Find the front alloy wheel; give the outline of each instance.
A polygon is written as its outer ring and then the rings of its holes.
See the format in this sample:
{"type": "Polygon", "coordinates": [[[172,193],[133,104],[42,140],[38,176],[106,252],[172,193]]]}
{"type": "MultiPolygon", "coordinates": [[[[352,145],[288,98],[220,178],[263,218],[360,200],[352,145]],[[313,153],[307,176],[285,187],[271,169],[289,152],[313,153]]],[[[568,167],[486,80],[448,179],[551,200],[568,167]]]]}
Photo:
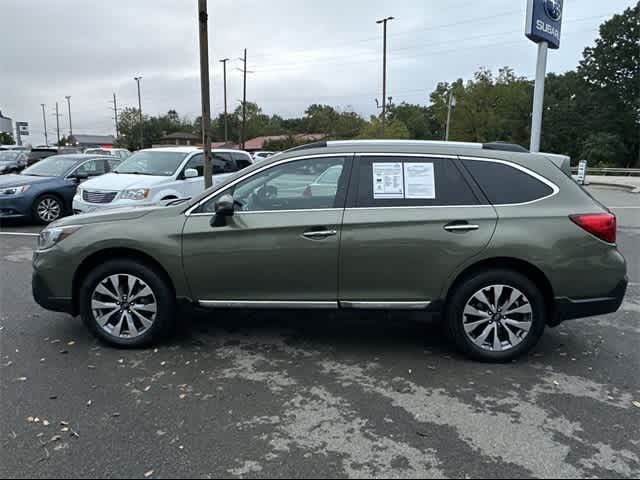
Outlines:
{"type": "Polygon", "coordinates": [[[57,220],[62,216],[63,208],[62,203],[56,198],[52,196],[46,196],[40,199],[39,199],[35,207],[35,211],[38,221],[43,224],[49,224],[57,220]]]}
{"type": "Polygon", "coordinates": [[[94,289],[91,300],[91,309],[98,326],[111,336],[122,339],[131,339],[141,336],[151,328],[156,318],[158,308],[156,298],[150,287],[138,277],[128,274],[116,274],[106,278],[94,289]]]}

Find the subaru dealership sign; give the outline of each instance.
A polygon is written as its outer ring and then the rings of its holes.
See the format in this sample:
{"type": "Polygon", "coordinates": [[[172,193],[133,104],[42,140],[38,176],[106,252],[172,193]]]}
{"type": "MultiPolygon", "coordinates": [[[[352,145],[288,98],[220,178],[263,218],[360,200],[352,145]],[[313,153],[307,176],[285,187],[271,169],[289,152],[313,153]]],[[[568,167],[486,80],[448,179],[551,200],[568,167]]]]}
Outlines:
{"type": "Polygon", "coordinates": [[[526,36],[533,41],[538,43],[546,41],[551,49],[556,49],[560,48],[561,31],[563,12],[563,0],[528,0],[526,26],[526,36]]]}

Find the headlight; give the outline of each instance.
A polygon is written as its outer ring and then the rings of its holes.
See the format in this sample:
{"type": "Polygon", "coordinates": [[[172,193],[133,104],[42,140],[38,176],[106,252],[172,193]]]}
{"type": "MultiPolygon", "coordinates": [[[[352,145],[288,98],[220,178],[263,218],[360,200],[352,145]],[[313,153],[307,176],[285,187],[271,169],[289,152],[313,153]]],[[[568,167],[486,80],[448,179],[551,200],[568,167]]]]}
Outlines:
{"type": "Polygon", "coordinates": [[[30,187],[30,185],[24,185],[22,186],[10,187],[8,188],[0,189],[0,195],[17,195],[26,192],[30,187]]]}
{"type": "Polygon", "coordinates": [[[42,251],[50,249],[80,229],[82,226],[67,226],[65,227],[58,227],[48,228],[42,231],[38,237],[37,248],[38,251],[42,251]]]}
{"type": "Polygon", "coordinates": [[[148,197],[150,190],[148,189],[133,189],[131,190],[126,190],[121,193],[120,199],[129,200],[133,200],[140,201],[145,199],[148,197]]]}

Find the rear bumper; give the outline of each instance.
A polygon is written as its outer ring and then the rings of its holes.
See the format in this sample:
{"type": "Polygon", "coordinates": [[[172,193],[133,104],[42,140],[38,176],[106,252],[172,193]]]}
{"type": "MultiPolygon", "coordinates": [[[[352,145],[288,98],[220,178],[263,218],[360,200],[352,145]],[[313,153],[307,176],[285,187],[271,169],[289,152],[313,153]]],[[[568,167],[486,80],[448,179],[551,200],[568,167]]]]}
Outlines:
{"type": "Polygon", "coordinates": [[[616,312],[620,307],[626,294],[628,283],[628,279],[626,276],[616,287],[615,289],[606,296],[601,298],[577,299],[573,299],[565,297],[560,297],[555,299],[555,310],[556,312],[554,325],[558,325],[564,321],[569,320],[608,314],[616,312]]]}
{"type": "Polygon", "coordinates": [[[34,271],[32,278],[32,293],[35,301],[43,308],[51,311],[67,313],[72,315],[76,314],[74,310],[72,298],[60,298],[54,297],[51,291],[47,285],[43,277],[34,271]]]}

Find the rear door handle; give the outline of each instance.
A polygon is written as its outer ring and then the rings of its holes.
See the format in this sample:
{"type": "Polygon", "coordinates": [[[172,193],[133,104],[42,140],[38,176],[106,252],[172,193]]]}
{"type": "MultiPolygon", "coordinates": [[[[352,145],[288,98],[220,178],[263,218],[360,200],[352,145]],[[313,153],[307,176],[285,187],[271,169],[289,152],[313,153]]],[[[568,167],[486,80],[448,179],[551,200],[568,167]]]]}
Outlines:
{"type": "Polygon", "coordinates": [[[322,239],[337,235],[337,230],[329,229],[325,230],[309,231],[303,234],[303,237],[315,240],[322,239]]]}
{"type": "Polygon", "coordinates": [[[479,225],[470,224],[467,222],[453,222],[443,227],[447,232],[460,232],[460,233],[479,230],[479,225]]]}

